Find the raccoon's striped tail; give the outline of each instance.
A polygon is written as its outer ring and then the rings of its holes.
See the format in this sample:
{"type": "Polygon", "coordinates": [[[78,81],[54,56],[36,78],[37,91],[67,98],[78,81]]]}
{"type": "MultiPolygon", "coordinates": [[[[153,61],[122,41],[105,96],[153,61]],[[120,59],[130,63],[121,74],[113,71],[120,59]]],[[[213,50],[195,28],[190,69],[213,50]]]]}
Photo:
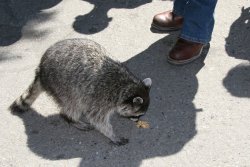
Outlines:
{"type": "Polygon", "coordinates": [[[32,104],[40,94],[43,90],[40,82],[40,78],[37,74],[33,82],[25,92],[18,98],[13,102],[9,108],[11,112],[23,112],[29,109],[32,104]]]}

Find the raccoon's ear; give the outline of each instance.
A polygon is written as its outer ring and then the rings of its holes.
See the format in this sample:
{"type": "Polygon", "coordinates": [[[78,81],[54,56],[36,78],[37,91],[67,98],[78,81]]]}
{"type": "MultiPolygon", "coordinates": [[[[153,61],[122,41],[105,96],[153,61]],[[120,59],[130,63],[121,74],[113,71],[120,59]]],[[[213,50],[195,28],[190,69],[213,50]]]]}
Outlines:
{"type": "Polygon", "coordinates": [[[143,99],[140,97],[135,97],[134,99],[133,97],[133,102],[134,104],[138,104],[138,105],[143,103],[143,99]]]}
{"type": "Polygon", "coordinates": [[[151,78],[147,78],[142,81],[145,86],[149,88],[151,88],[152,82],[151,78]]]}

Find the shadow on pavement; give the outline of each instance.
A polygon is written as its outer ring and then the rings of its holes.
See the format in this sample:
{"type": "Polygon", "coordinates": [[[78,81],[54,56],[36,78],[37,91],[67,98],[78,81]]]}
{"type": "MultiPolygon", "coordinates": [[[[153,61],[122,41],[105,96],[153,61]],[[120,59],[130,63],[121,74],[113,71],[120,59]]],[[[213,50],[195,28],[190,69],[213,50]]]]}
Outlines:
{"type": "Polygon", "coordinates": [[[112,120],[113,125],[117,134],[130,139],[129,144],[119,147],[113,146],[106,137],[96,131],[82,132],[68,125],[58,114],[45,117],[39,114],[34,110],[16,116],[23,120],[26,131],[28,137],[27,144],[31,151],[37,155],[50,160],[78,158],[82,158],[81,162],[79,166],[85,167],[100,166],[111,166],[138,167],[143,160],[160,156],[166,156],[174,154],[178,152],[197,134],[195,122],[196,120],[196,112],[203,110],[195,108],[193,102],[198,86],[198,81],[196,75],[204,65],[204,60],[209,49],[205,47],[203,56],[194,63],[183,66],[173,66],[167,63],[165,55],[175,40],[176,35],[170,35],[154,43],[142,52],[125,62],[129,69],[141,78],[151,77],[153,81],[151,93],[151,103],[148,113],[143,119],[149,121],[150,125],[150,129],[140,129],[136,128],[135,124],[129,120],[115,116],[112,120]]]}
{"type": "Polygon", "coordinates": [[[17,60],[17,59],[21,59],[23,57],[16,55],[12,54],[9,52],[0,52],[0,63],[2,63],[6,61],[17,60]]]}
{"type": "Polygon", "coordinates": [[[83,0],[90,3],[94,5],[94,7],[92,11],[85,15],[81,15],[76,17],[74,22],[72,26],[73,26],[74,30],[80,33],[85,34],[94,34],[99,32],[103,30],[108,27],[110,21],[112,21],[112,18],[108,17],[108,11],[113,8],[117,8],[119,9],[121,8],[130,9],[138,7],[144,4],[152,2],[152,0],[135,0],[137,1],[131,0],[101,0],[103,1],[97,0],[83,0]]]}
{"type": "MultiPolygon", "coordinates": [[[[62,0],[24,0],[26,1],[20,0],[1,0],[0,3],[0,46],[7,46],[12,44],[19,40],[22,36],[22,29],[25,24],[30,20],[37,20],[40,22],[44,21],[50,18],[52,14],[45,14],[37,16],[41,11],[41,10],[50,8],[58,4],[62,0]]],[[[31,26],[31,32],[34,31],[31,26]]],[[[46,32],[42,33],[40,34],[45,34],[46,32]]],[[[32,32],[35,33],[37,32],[32,32]]]]}
{"type": "MultiPolygon", "coordinates": [[[[250,7],[246,8],[242,7],[240,17],[231,25],[229,34],[227,38],[226,39],[226,43],[225,48],[228,55],[237,59],[247,60],[250,61],[250,11],[250,7]]],[[[250,97],[250,67],[249,63],[244,63],[237,66],[230,70],[225,78],[224,77],[223,83],[225,87],[233,96],[242,97],[250,97]]]]}

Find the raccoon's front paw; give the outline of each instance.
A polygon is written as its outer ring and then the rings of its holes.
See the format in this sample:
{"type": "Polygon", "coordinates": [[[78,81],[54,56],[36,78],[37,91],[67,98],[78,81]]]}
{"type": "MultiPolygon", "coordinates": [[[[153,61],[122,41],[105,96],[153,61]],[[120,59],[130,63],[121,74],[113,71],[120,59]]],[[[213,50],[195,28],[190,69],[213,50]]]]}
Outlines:
{"type": "Polygon", "coordinates": [[[71,124],[73,125],[73,126],[80,130],[85,131],[89,131],[94,129],[95,128],[88,123],[82,122],[83,121],[79,121],[71,124]]]}
{"type": "Polygon", "coordinates": [[[117,139],[119,140],[112,141],[113,144],[119,146],[125,145],[125,144],[129,143],[129,139],[123,138],[124,137],[117,139]]]}

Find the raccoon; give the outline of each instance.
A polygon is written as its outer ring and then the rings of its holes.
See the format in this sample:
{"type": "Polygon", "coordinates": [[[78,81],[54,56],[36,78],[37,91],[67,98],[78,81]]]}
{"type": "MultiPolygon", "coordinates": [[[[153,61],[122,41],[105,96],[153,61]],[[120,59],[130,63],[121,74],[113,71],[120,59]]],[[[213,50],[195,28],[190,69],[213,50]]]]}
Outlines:
{"type": "Polygon", "coordinates": [[[68,39],[59,42],[50,47],[44,54],[36,71],[35,79],[29,87],[9,108],[13,111],[24,111],[29,108],[42,91],[53,97],[53,98],[60,108],[60,114],[69,121],[75,127],[82,130],[90,130],[95,128],[111,140],[115,145],[123,145],[128,143],[128,139],[121,137],[117,137],[113,131],[110,121],[110,116],[115,112],[124,117],[136,119],[145,114],[150,102],[150,98],[149,94],[152,82],[150,78],[147,78],[142,81],[135,76],[121,63],[111,58],[110,54],[99,44],[89,39],[68,39]],[[81,116],[85,117],[87,121],[80,121],[81,116]]]}

